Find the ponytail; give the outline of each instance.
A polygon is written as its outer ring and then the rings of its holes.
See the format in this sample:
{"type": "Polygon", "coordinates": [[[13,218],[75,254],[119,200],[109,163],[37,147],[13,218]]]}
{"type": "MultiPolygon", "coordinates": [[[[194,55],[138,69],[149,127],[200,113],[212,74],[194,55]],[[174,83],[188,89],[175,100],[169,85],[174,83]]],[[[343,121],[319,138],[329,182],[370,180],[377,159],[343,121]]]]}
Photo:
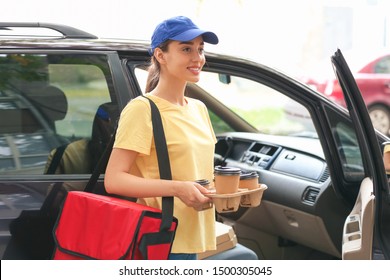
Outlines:
{"type": "MultiPolygon", "coordinates": [[[[157,85],[159,81],[160,74],[161,68],[159,62],[155,57],[154,54],[151,58],[151,63],[148,69],[148,75],[146,84],[145,93],[151,92],[157,85]]],[[[171,40],[168,40],[164,42],[157,48],[159,48],[164,52],[168,51],[168,45],[170,41],[171,40]]]]}
{"type": "Polygon", "coordinates": [[[151,92],[157,85],[159,81],[160,73],[160,65],[156,58],[153,55],[151,59],[151,64],[148,69],[148,74],[145,91],[147,93],[151,92]]]}

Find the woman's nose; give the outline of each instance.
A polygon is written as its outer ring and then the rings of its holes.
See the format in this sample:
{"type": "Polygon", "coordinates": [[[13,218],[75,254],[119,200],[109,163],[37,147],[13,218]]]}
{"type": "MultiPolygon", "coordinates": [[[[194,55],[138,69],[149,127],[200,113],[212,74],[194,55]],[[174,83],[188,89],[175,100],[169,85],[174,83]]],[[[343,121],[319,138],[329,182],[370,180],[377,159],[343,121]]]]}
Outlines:
{"type": "Polygon", "coordinates": [[[193,57],[192,55],[192,60],[195,61],[200,61],[204,60],[204,56],[203,54],[198,52],[194,52],[193,57]]]}

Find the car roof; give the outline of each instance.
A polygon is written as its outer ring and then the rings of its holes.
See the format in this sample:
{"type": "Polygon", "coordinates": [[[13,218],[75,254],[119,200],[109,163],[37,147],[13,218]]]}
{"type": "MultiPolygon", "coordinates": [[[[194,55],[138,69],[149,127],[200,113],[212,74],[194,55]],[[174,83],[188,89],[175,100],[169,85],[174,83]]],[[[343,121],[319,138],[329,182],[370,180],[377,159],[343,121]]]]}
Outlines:
{"type": "Polygon", "coordinates": [[[49,23],[29,22],[0,22],[0,47],[3,49],[70,49],[93,50],[114,50],[118,51],[135,50],[147,50],[150,43],[143,40],[98,38],[98,37],[82,30],[65,25],[49,23]]]}
{"type": "Polygon", "coordinates": [[[57,38],[17,38],[19,39],[10,38],[4,39],[0,37],[0,47],[3,49],[63,49],[102,50],[115,50],[119,51],[138,50],[146,51],[150,44],[146,41],[124,39],[79,39],[57,38]]]}

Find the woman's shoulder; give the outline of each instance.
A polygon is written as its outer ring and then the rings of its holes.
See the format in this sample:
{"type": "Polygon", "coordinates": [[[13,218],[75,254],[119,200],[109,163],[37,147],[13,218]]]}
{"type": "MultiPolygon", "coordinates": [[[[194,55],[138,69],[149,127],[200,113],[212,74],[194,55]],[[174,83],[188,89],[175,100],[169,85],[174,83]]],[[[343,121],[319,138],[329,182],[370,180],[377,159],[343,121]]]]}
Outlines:
{"type": "Polygon", "coordinates": [[[188,104],[193,104],[197,106],[204,107],[205,107],[205,104],[200,100],[194,98],[188,97],[186,97],[188,104]]]}
{"type": "Polygon", "coordinates": [[[151,111],[150,110],[150,105],[148,104],[148,100],[142,96],[137,96],[139,97],[134,98],[127,103],[122,112],[121,115],[135,115],[139,116],[145,114],[145,112],[151,111]]]}
{"type": "Polygon", "coordinates": [[[140,104],[148,104],[148,99],[145,97],[148,97],[148,95],[142,95],[138,96],[129,101],[129,103],[140,104]]]}
{"type": "Polygon", "coordinates": [[[139,96],[137,97],[132,99],[126,104],[125,109],[134,108],[139,108],[143,109],[148,106],[148,101],[145,97],[141,96],[139,96]]]}
{"type": "Polygon", "coordinates": [[[207,109],[205,104],[200,100],[192,98],[186,97],[188,104],[189,105],[193,107],[196,107],[198,111],[203,111],[207,112],[207,109]]]}

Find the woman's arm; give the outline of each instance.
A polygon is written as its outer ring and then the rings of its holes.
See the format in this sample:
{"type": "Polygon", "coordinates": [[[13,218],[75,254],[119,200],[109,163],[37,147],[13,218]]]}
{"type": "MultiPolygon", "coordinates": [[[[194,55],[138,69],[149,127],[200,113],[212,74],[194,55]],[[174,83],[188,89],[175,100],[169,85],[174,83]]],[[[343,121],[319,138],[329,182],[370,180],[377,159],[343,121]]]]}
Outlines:
{"type": "Polygon", "coordinates": [[[125,149],[113,148],[105,173],[105,188],[108,193],[131,197],[140,198],[152,197],[173,196],[177,197],[183,201],[187,206],[197,208],[201,207],[203,204],[213,201],[211,199],[202,195],[209,192],[207,189],[197,183],[189,181],[176,181],[156,179],[146,179],[128,173],[134,163],[138,153],[134,151],[125,149]]]}

